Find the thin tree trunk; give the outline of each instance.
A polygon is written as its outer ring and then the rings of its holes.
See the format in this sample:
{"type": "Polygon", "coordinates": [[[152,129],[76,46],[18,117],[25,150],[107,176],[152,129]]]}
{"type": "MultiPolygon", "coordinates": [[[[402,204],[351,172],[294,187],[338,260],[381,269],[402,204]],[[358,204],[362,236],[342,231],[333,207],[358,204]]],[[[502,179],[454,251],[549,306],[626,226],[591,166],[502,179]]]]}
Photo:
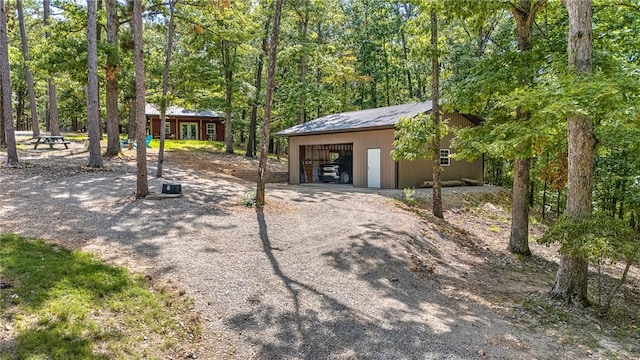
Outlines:
{"type": "Polygon", "coordinates": [[[232,113],[233,77],[230,49],[230,44],[229,40],[222,40],[222,50],[224,71],[225,87],[225,98],[226,102],[225,107],[225,133],[226,153],[233,154],[234,150],[233,134],[232,113]]]}
{"type": "Polygon", "coordinates": [[[0,77],[2,93],[2,107],[4,122],[4,131],[5,141],[7,148],[7,164],[11,166],[19,165],[13,122],[13,116],[11,102],[11,93],[10,72],[8,52],[7,17],[4,0],[0,0],[0,77]]]}
{"type": "Polygon", "coordinates": [[[40,135],[38,118],[35,93],[33,76],[30,69],[30,63],[28,47],[28,43],[24,19],[22,0],[17,0],[16,4],[17,8],[20,31],[22,51],[26,81],[30,104],[31,115],[33,126],[33,136],[36,137],[40,135]]]}
{"type": "Polygon", "coordinates": [[[100,142],[100,120],[98,102],[98,85],[97,62],[97,13],[96,2],[93,0],[87,0],[88,16],[87,37],[88,51],[88,85],[87,89],[88,119],[89,151],[89,167],[98,168],[102,167],[101,149],[100,142]]]}
{"type": "Polygon", "coordinates": [[[146,139],[145,94],[145,76],[143,46],[143,37],[142,6],[141,1],[134,1],[133,10],[133,17],[132,21],[134,41],[134,57],[135,79],[135,101],[136,131],[137,153],[136,151],[137,164],[136,198],[145,198],[149,193],[147,173],[147,153],[145,143],[146,139]]]}
{"type": "Polygon", "coordinates": [[[435,130],[433,147],[434,151],[434,155],[432,167],[433,185],[432,191],[433,205],[432,211],[433,215],[439,218],[444,218],[443,211],[441,184],[441,177],[442,167],[440,163],[440,142],[441,138],[440,129],[439,83],[439,68],[438,49],[437,45],[438,39],[437,26],[437,16],[436,12],[433,8],[430,13],[431,23],[431,44],[433,52],[431,59],[432,85],[432,117],[434,124],[434,130],[435,130]]]}
{"type": "Polygon", "coordinates": [[[261,92],[262,78],[264,63],[264,56],[267,51],[267,45],[269,33],[269,26],[272,19],[268,16],[264,26],[264,36],[262,40],[262,50],[259,55],[256,67],[255,94],[252,103],[252,107],[249,130],[249,139],[248,139],[246,155],[248,157],[254,157],[256,153],[256,149],[257,143],[256,139],[257,127],[258,105],[258,101],[261,92]]]}
{"type": "MultiPolygon", "coordinates": [[[[60,135],[60,130],[58,114],[57,92],[54,80],[54,75],[50,73],[47,82],[48,108],[47,115],[48,128],[52,135],[60,135]]],[[[45,38],[50,39],[49,25],[50,9],[50,0],[43,0],[43,11],[44,9],[43,21],[45,28],[45,38]]]]}
{"type": "Polygon", "coordinates": [[[307,61],[307,55],[306,51],[308,31],[309,14],[308,13],[308,3],[305,2],[305,7],[304,14],[298,14],[301,18],[300,31],[302,50],[299,66],[300,75],[299,76],[301,91],[298,97],[298,115],[297,124],[303,124],[306,120],[306,91],[307,61]]]}
{"type": "Polygon", "coordinates": [[[117,156],[120,152],[119,126],[118,105],[118,78],[119,66],[118,43],[118,28],[117,5],[117,0],[106,0],[107,30],[107,41],[109,48],[106,58],[105,79],[106,113],[107,143],[106,156],[117,156]]]}
{"type": "Polygon", "coordinates": [[[269,138],[269,128],[271,120],[271,115],[275,83],[276,59],[281,13],[283,0],[276,0],[273,29],[270,42],[267,81],[265,108],[265,114],[262,129],[262,138],[261,151],[259,163],[256,197],[257,205],[259,208],[263,207],[265,200],[266,174],[269,138]]]}
{"type": "Polygon", "coordinates": [[[162,177],[163,173],[164,153],[166,131],[165,127],[166,121],[166,110],[168,105],[168,101],[167,97],[169,81],[169,73],[172,53],[174,32],[175,28],[174,18],[175,6],[178,0],[173,0],[169,2],[170,19],[169,17],[167,40],[167,46],[165,60],[165,66],[163,71],[162,90],[162,95],[160,107],[160,142],[156,177],[162,177]]]}
{"type": "MultiPolygon", "coordinates": [[[[596,140],[593,132],[591,119],[583,114],[568,119],[568,184],[566,214],[577,220],[590,217],[592,209],[593,162],[596,140]]],[[[589,76],[592,71],[592,7],[591,0],[565,0],[564,3],[568,11],[569,17],[568,58],[569,65],[580,75],[589,76]]],[[[588,296],[588,261],[578,254],[563,251],[561,258],[554,285],[550,293],[551,298],[562,300],[566,303],[584,306],[589,305],[588,296]]]]}

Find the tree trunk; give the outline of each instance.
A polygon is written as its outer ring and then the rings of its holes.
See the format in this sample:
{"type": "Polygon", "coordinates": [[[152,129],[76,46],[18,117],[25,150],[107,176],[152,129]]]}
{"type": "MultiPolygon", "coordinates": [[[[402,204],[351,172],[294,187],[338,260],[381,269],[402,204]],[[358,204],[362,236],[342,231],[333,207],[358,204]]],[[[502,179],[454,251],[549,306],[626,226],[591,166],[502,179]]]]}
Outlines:
{"type": "Polygon", "coordinates": [[[266,173],[267,167],[268,146],[269,142],[269,128],[271,120],[271,115],[275,82],[276,60],[278,40],[282,7],[283,0],[276,0],[275,7],[274,21],[269,50],[269,58],[267,80],[266,98],[265,105],[265,115],[262,128],[262,138],[261,151],[259,163],[257,187],[256,196],[257,206],[261,208],[265,202],[266,173]]]}
{"type": "Polygon", "coordinates": [[[225,86],[225,133],[226,153],[231,154],[234,152],[233,145],[233,135],[232,112],[233,80],[232,64],[231,63],[230,44],[229,40],[222,40],[222,49],[223,67],[225,86]]]}
{"type": "Polygon", "coordinates": [[[167,46],[165,60],[165,66],[163,71],[162,90],[162,95],[160,107],[161,108],[160,129],[160,142],[156,177],[162,177],[163,173],[164,153],[166,131],[165,127],[166,121],[166,110],[168,105],[168,101],[167,97],[169,81],[169,73],[172,53],[174,32],[175,28],[174,18],[175,6],[178,0],[173,0],[169,2],[169,9],[170,13],[167,38],[167,46]]]}
{"type": "Polygon", "coordinates": [[[100,120],[98,102],[98,85],[97,62],[97,15],[96,2],[93,0],[87,0],[88,16],[87,37],[88,51],[88,85],[87,89],[88,119],[89,151],[89,167],[98,168],[102,167],[102,163],[100,142],[101,138],[100,131],[100,120]]]}
{"type": "MultiPolygon", "coordinates": [[[[514,160],[514,169],[512,203],[512,217],[510,238],[508,249],[513,253],[524,255],[531,255],[528,242],[529,189],[530,171],[530,158],[518,158],[514,160]]],[[[515,19],[518,45],[518,50],[524,53],[529,53],[532,48],[532,43],[531,32],[537,10],[545,4],[547,0],[536,0],[532,5],[532,0],[518,0],[517,4],[513,5],[512,11],[515,19]]],[[[530,118],[530,112],[519,108],[516,111],[516,122],[528,122],[530,118]]],[[[525,86],[533,82],[533,71],[526,71],[520,78],[520,82],[525,86]]],[[[525,153],[529,151],[530,144],[525,144],[522,149],[525,153]]]]}
{"type": "Polygon", "coordinates": [[[30,104],[31,115],[33,126],[33,136],[36,137],[40,135],[37,110],[33,76],[30,70],[29,63],[30,63],[28,47],[28,43],[23,12],[22,0],[17,0],[16,5],[17,7],[20,32],[25,74],[30,104]]]}
{"type": "Polygon", "coordinates": [[[12,95],[11,90],[9,61],[8,52],[7,17],[4,0],[0,0],[0,77],[2,93],[2,106],[4,122],[4,131],[5,141],[7,148],[7,164],[11,166],[18,165],[18,159],[13,122],[12,103],[11,99],[12,95]]]}
{"type": "MultiPolygon", "coordinates": [[[[49,74],[47,81],[48,110],[47,123],[48,121],[48,128],[52,135],[60,135],[60,130],[58,114],[57,92],[53,74],[49,74]]],[[[50,38],[49,26],[50,8],[50,0],[43,0],[43,21],[45,28],[45,37],[46,39],[50,38]]]]}
{"type": "MultiPolygon", "coordinates": [[[[566,214],[575,219],[582,219],[592,215],[593,162],[596,141],[592,127],[591,119],[583,114],[568,119],[568,182],[566,214]]],[[[569,17],[568,58],[569,65],[581,76],[590,76],[592,69],[592,7],[591,0],[565,0],[564,3],[568,11],[569,17]]],[[[561,258],[554,285],[550,293],[551,298],[562,300],[567,303],[585,306],[589,305],[588,296],[588,261],[578,254],[563,251],[561,258]]]]}
{"type": "Polygon", "coordinates": [[[512,216],[510,240],[508,246],[508,250],[513,253],[529,256],[531,252],[529,248],[528,239],[529,190],[530,170],[530,159],[515,159],[514,163],[512,203],[512,216]]]}
{"type": "Polygon", "coordinates": [[[306,51],[308,32],[309,15],[308,12],[308,3],[305,2],[305,9],[303,14],[298,13],[301,19],[300,30],[300,40],[302,52],[299,65],[299,70],[300,72],[299,77],[301,89],[298,98],[298,115],[297,124],[303,124],[306,120],[306,79],[308,67],[307,64],[307,55],[306,51]]]}
{"type": "Polygon", "coordinates": [[[133,26],[134,46],[135,89],[135,101],[136,131],[137,153],[136,151],[137,164],[136,198],[144,198],[149,194],[147,174],[147,155],[145,143],[146,141],[145,90],[145,76],[143,46],[143,37],[142,6],[141,1],[134,1],[132,25],[133,26]]]}
{"type": "Polygon", "coordinates": [[[259,54],[256,69],[255,92],[253,100],[249,130],[249,139],[248,139],[246,155],[248,157],[254,157],[256,153],[256,147],[257,143],[256,140],[257,126],[258,104],[258,100],[260,96],[262,81],[262,77],[264,61],[264,56],[267,51],[267,46],[269,31],[269,26],[272,19],[268,16],[264,26],[264,36],[262,40],[262,50],[259,54]]]}
{"type": "Polygon", "coordinates": [[[117,0],[106,0],[107,31],[107,41],[109,48],[107,52],[105,73],[106,109],[107,145],[106,156],[117,156],[120,152],[119,126],[118,105],[118,78],[119,66],[118,43],[118,28],[117,5],[117,0]]]}
{"type": "Polygon", "coordinates": [[[433,8],[430,13],[431,23],[431,45],[434,53],[431,58],[432,86],[432,117],[434,124],[435,133],[433,146],[434,152],[434,157],[432,166],[433,182],[432,194],[433,206],[432,211],[433,215],[439,218],[444,218],[443,211],[441,184],[441,177],[442,167],[440,163],[440,142],[441,138],[440,129],[439,83],[439,61],[437,51],[438,51],[437,44],[438,40],[437,27],[437,16],[436,12],[433,8]]]}

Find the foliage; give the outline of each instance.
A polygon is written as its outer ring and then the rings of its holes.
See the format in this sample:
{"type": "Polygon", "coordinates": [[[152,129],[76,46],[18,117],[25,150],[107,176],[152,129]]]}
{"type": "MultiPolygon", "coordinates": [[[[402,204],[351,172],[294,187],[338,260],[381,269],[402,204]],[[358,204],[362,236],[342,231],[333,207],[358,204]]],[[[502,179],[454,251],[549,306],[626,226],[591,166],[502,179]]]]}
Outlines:
{"type": "Polygon", "coordinates": [[[161,356],[153,346],[164,348],[165,355],[177,352],[179,344],[187,339],[188,333],[196,334],[200,331],[198,323],[189,323],[185,328],[178,323],[177,317],[191,306],[189,301],[174,301],[177,294],[153,291],[142,277],[130,274],[125,269],[104,265],[87,253],[73,252],[54,245],[47,245],[43,241],[26,239],[16,235],[4,234],[0,236],[0,264],[3,280],[12,285],[0,293],[2,314],[15,324],[16,338],[11,355],[7,354],[9,359],[38,358],[96,359],[161,356]]]}
{"type": "Polygon", "coordinates": [[[596,262],[605,259],[618,260],[627,258],[634,251],[636,236],[633,230],[626,221],[595,213],[584,219],[575,219],[569,216],[563,216],[551,227],[547,231],[539,241],[542,244],[560,243],[562,253],[568,253],[582,259],[596,262]]]}
{"type": "Polygon", "coordinates": [[[394,147],[391,154],[394,160],[405,159],[409,160],[424,159],[431,159],[437,155],[433,146],[436,136],[436,130],[441,134],[447,134],[449,130],[446,121],[442,121],[438,129],[435,126],[431,115],[421,114],[412,118],[401,118],[397,125],[395,136],[394,147]]]}
{"type": "Polygon", "coordinates": [[[403,191],[404,199],[403,199],[406,204],[410,206],[414,206],[417,204],[417,200],[415,198],[415,189],[411,188],[404,188],[403,191]]]}
{"type": "Polygon", "coordinates": [[[258,203],[257,200],[257,196],[256,191],[248,191],[247,193],[246,191],[242,199],[242,204],[247,207],[256,207],[258,203]]]}

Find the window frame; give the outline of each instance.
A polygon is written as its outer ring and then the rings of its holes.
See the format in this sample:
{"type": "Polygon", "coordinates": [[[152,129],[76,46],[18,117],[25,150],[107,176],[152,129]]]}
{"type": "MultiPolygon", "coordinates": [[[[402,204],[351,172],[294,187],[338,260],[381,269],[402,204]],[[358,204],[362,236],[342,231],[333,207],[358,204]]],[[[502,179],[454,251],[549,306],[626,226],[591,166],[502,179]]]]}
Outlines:
{"type": "Polygon", "coordinates": [[[451,153],[450,149],[446,148],[444,149],[440,149],[439,152],[439,165],[442,166],[449,166],[451,165],[451,161],[450,157],[451,153]]]}

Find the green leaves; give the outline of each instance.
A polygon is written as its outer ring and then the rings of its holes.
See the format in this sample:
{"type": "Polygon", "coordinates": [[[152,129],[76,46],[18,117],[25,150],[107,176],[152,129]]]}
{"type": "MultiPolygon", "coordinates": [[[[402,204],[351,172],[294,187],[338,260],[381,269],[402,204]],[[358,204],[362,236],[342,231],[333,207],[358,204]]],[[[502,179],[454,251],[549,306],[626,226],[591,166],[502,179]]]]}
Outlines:
{"type": "Polygon", "coordinates": [[[391,153],[394,160],[407,159],[407,160],[426,159],[431,159],[436,155],[433,145],[436,138],[436,131],[440,134],[447,134],[449,130],[445,120],[444,120],[436,130],[431,114],[422,114],[412,118],[403,118],[397,123],[395,136],[394,149],[391,153]]]}
{"type": "Polygon", "coordinates": [[[558,242],[561,246],[560,251],[590,261],[601,261],[605,259],[625,259],[634,254],[638,239],[636,234],[626,221],[613,218],[597,213],[585,219],[577,219],[567,216],[561,217],[544,235],[538,242],[547,245],[558,242]]]}

